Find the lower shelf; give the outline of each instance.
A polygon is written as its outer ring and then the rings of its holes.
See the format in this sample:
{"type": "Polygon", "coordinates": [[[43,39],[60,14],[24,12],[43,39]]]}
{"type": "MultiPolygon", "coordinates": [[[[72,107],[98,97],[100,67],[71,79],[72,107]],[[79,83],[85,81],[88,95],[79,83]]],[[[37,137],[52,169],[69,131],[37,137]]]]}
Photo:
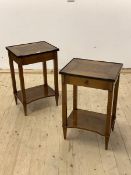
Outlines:
{"type": "MultiPolygon", "coordinates": [[[[41,85],[33,87],[32,87],[25,90],[26,92],[26,104],[30,103],[39,99],[52,96],[55,96],[55,92],[52,88],[47,85],[41,85]]],[[[23,102],[22,97],[22,92],[20,91],[18,91],[16,95],[18,99],[22,102],[23,102]]]]}
{"type": "Polygon", "coordinates": [[[70,128],[76,128],[83,129],[91,131],[98,133],[99,133],[99,134],[104,136],[105,134],[106,117],[106,114],[103,114],[89,111],[78,109],[77,110],[73,110],[68,118],[67,127],[70,128]]]}

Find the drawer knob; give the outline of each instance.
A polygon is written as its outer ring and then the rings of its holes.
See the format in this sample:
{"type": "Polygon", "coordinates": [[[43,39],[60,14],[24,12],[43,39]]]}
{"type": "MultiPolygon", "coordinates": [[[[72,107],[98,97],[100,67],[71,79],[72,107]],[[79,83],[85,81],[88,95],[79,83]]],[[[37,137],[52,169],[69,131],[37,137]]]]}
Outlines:
{"type": "Polygon", "coordinates": [[[88,84],[90,82],[87,80],[86,79],[85,84],[88,84]]]}

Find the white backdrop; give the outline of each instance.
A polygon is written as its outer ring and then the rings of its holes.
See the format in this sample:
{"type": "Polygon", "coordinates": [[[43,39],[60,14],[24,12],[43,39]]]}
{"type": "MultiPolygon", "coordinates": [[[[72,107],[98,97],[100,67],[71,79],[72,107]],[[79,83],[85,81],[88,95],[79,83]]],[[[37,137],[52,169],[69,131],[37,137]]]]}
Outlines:
{"type": "MultiPolygon", "coordinates": [[[[69,2],[66,0],[0,0],[0,68],[9,68],[7,53],[4,46],[31,42],[44,40],[49,42],[60,48],[59,55],[59,68],[63,67],[68,61],[74,57],[85,58],[118,62],[123,62],[125,67],[131,67],[131,0],[77,0],[73,3],[69,2]]],[[[34,64],[27,67],[28,68],[41,68],[40,64],[34,64]]],[[[51,68],[51,63],[48,68],[51,68]]]]}

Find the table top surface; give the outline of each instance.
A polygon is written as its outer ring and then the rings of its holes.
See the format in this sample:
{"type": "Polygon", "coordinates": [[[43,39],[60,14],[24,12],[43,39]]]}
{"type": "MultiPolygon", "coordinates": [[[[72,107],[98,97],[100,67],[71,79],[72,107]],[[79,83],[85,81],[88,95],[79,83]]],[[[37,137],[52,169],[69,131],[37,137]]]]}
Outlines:
{"type": "Polygon", "coordinates": [[[70,75],[84,77],[96,79],[100,79],[104,80],[115,81],[120,73],[121,69],[123,65],[122,63],[116,63],[100,61],[89,60],[87,59],[73,58],[60,72],[60,74],[66,75],[70,75]]]}
{"type": "Polygon", "coordinates": [[[31,43],[23,44],[11,46],[6,47],[6,49],[14,54],[15,56],[20,57],[28,56],[33,55],[44,53],[53,51],[57,51],[60,50],[56,47],[44,41],[38,41],[40,42],[35,42],[31,43]]]}

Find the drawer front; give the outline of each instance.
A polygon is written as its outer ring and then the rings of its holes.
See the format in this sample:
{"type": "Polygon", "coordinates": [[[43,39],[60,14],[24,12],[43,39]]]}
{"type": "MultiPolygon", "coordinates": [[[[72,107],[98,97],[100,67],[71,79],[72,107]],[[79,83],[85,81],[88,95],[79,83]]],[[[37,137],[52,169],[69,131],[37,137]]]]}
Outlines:
{"type": "Polygon", "coordinates": [[[74,85],[81,86],[89,87],[99,89],[108,90],[112,90],[113,86],[113,82],[102,80],[93,79],[89,78],[77,77],[75,76],[65,75],[65,83],[74,85]]]}
{"type": "Polygon", "coordinates": [[[21,60],[23,65],[31,64],[45,61],[55,59],[55,54],[56,56],[55,52],[50,52],[46,53],[40,54],[28,56],[26,57],[22,57],[21,60]]]}

